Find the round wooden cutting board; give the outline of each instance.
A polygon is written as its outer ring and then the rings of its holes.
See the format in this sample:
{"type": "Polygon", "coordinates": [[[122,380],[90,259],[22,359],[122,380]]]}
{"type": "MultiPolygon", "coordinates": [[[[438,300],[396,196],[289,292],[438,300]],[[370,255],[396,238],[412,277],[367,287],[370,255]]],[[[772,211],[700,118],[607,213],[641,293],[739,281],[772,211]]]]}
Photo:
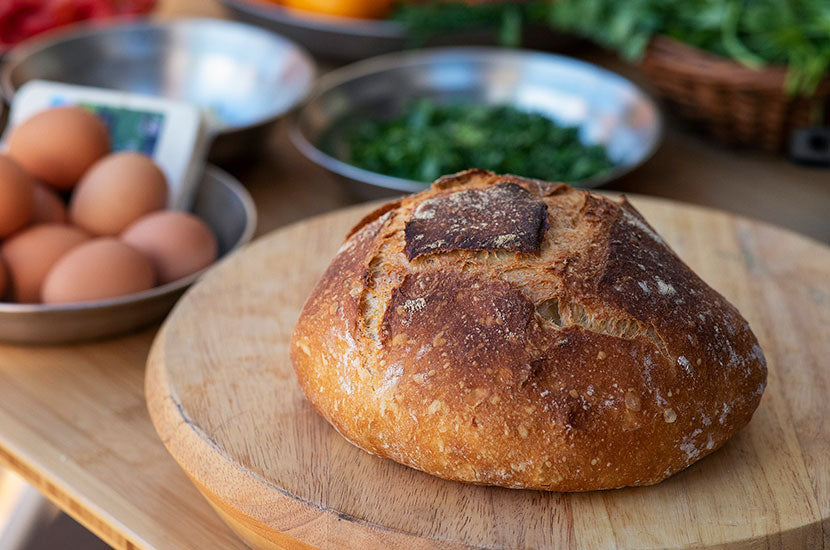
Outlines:
{"type": "Polygon", "coordinates": [[[632,201],[689,265],[740,309],[757,335],[769,362],[769,385],[753,421],[721,450],[657,486],[580,494],[549,493],[474,486],[445,481],[370,455],[349,444],[312,410],[298,387],[288,356],[289,337],[302,304],[349,229],[372,206],[363,206],[308,220],[266,236],[214,269],[182,299],[158,335],[148,363],[147,392],[150,414],[164,444],[220,515],[254,548],[384,549],[486,549],[830,548],[830,249],[792,233],[763,224],[696,207],[636,197],[632,201]]]}

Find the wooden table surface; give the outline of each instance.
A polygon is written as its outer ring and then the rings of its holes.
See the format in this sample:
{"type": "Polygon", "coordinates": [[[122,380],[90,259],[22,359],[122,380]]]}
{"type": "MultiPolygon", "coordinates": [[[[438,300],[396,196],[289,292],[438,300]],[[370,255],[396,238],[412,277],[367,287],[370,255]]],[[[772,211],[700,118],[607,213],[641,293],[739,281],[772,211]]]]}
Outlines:
{"type": "MultiPolygon", "coordinates": [[[[144,364],[156,328],[119,339],[86,345],[37,348],[0,345],[0,462],[19,472],[58,505],[117,549],[245,548],[223,524],[170,457],[158,439],[148,417],[143,392],[144,364]]],[[[662,148],[648,164],[610,187],[616,190],[654,195],[721,208],[793,229],[826,243],[830,241],[830,171],[792,165],[783,159],[725,149],[707,139],[692,135],[671,122],[662,148]]],[[[251,191],[260,212],[259,234],[308,216],[328,211],[353,202],[335,180],[298,156],[286,140],[284,128],[277,128],[259,159],[227,166],[251,191]]],[[[161,16],[189,15],[222,16],[222,9],[210,0],[162,0],[160,8],[161,16]]],[[[599,62],[616,63],[600,55],[599,62]]]]}

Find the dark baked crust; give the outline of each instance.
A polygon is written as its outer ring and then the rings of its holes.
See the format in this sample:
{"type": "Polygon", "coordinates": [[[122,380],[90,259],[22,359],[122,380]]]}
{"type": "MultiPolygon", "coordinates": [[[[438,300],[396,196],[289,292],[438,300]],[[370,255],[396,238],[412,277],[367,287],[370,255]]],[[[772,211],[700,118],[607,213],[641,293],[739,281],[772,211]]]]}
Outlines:
{"type": "Polygon", "coordinates": [[[459,250],[498,250],[539,254],[547,223],[547,207],[541,199],[515,183],[505,182],[482,189],[468,189],[435,197],[421,202],[405,225],[404,233],[405,243],[404,251],[409,261],[424,255],[459,250]]]}
{"type": "MultiPolygon", "coordinates": [[[[385,207],[365,219],[345,242],[305,306],[296,327],[290,351],[300,384],[314,407],[351,442],[368,451],[445,478],[483,484],[565,491],[579,491],[656,483],[715,450],[750,420],[766,384],[766,362],[750,327],[733,306],[696,276],[674,253],[625,199],[618,202],[566,186],[475,170],[440,179],[430,190],[385,207]],[[407,229],[420,205],[472,190],[487,190],[517,185],[529,199],[522,208],[495,204],[516,226],[499,224],[498,233],[531,235],[535,223],[542,233],[535,246],[509,250],[489,238],[447,240],[463,244],[407,254],[407,229]],[[527,220],[534,204],[543,205],[546,219],[527,220]]],[[[429,228],[431,241],[459,234],[438,223],[429,228]]],[[[464,218],[443,204],[440,216],[464,218]]]]}

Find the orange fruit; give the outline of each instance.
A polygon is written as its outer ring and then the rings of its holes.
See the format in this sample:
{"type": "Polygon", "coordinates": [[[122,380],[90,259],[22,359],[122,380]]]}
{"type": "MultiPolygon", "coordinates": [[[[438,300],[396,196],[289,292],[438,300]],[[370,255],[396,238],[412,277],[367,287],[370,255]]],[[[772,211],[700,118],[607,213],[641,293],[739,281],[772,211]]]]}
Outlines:
{"type": "Polygon", "coordinates": [[[337,16],[356,18],[381,18],[387,16],[392,6],[392,0],[283,0],[283,5],[290,8],[304,11],[337,16]]]}

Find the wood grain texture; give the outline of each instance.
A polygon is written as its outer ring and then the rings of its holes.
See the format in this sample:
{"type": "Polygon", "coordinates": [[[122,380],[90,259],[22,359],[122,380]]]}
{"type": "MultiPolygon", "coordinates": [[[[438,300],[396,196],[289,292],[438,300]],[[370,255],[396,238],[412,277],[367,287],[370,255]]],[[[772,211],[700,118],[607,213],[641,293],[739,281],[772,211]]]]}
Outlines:
{"type": "MultiPolygon", "coordinates": [[[[51,348],[0,346],[0,463],[18,472],[44,494],[118,550],[198,550],[246,548],[201,497],[158,440],[144,406],[144,366],[155,329],[109,341],[51,348]]],[[[824,518],[830,506],[827,490],[830,474],[820,468],[830,451],[830,439],[827,435],[828,343],[820,339],[808,342],[792,337],[806,330],[827,334],[827,254],[805,240],[793,250],[775,248],[793,239],[776,238],[765,244],[752,237],[752,252],[763,250],[765,268],[786,289],[767,296],[755,295],[773,282],[742,287],[705,275],[723,291],[742,296],[742,307],[767,348],[768,356],[782,371],[771,380],[784,426],[799,425],[795,443],[811,450],[801,458],[819,497],[816,502],[824,518]],[[808,365],[814,372],[795,375],[785,370],[790,365],[808,365]],[[759,302],[752,310],[743,304],[756,298],[759,302]],[[770,312],[776,322],[758,320],[770,312]],[[768,344],[778,341],[776,356],[768,344]],[[775,388],[782,378],[790,385],[775,388]],[[811,270],[810,276],[798,273],[799,269],[811,270]]],[[[664,145],[646,165],[613,184],[610,188],[723,208],[797,230],[826,242],[830,241],[828,170],[797,166],[777,157],[727,149],[689,132],[669,118],[664,145]]],[[[250,189],[260,214],[259,233],[354,202],[335,178],[302,158],[291,146],[281,126],[254,158],[224,166],[250,189]]],[[[159,17],[226,16],[226,11],[214,0],[159,0],[159,17]]],[[[616,515],[595,501],[574,526],[619,526],[629,521],[624,513],[616,515]]],[[[633,70],[610,55],[581,50],[568,52],[636,78],[633,70]]],[[[743,257],[730,224],[724,238],[733,264],[743,257]]],[[[598,534],[586,544],[613,548],[618,542],[598,534]]],[[[719,500],[718,506],[733,507],[742,502],[741,493],[719,500]]],[[[672,234],[679,242],[699,238],[676,229],[672,234]]],[[[716,525],[695,527],[686,537],[699,537],[698,530],[721,529],[716,525]]],[[[761,510],[753,525],[776,521],[761,510]]],[[[554,524],[569,511],[562,507],[547,521],[554,524]]],[[[492,520],[507,521],[508,510],[489,516],[492,520]]],[[[263,524],[247,532],[256,533],[274,534],[263,524]]],[[[780,428],[753,444],[773,441],[780,428]]],[[[758,238],[780,233],[765,228],[758,238]]],[[[480,516],[479,508],[472,507],[471,518],[480,516]]],[[[786,537],[769,545],[783,547],[786,537]]],[[[360,486],[350,489],[359,496],[360,486]]],[[[826,534],[821,542],[830,547],[826,534]]]]}
{"type": "Polygon", "coordinates": [[[244,547],[228,528],[217,521],[213,512],[189,483],[160,444],[148,418],[142,390],[143,376],[142,364],[155,331],[149,330],[127,338],[78,346],[60,346],[44,348],[0,346],[0,462],[16,471],[51,500],[113,547],[121,549],[148,548],[215,549],[244,547]],[[164,528],[164,524],[175,522],[182,535],[164,528]]]}
{"type": "Polygon", "coordinates": [[[755,330],[769,361],[769,387],[752,422],[720,451],[655,487],[579,494],[563,494],[469,486],[439,479],[369,455],[350,445],[309,407],[298,387],[286,352],[291,330],[304,300],[349,228],[367,211],[364,206],[304,221],[265,237],[214,270],[181,301],[156,338],[148,364],[146,385],[150,414],[168,450],[224,519],[255,548],[442,548],[830,548],[830,415],[827,328],[830,324],[830,250],[810,240],[774,227],[709,210],[654,199],[636,198],[632,201],[688,264],[739,308],[755,330]]]}

